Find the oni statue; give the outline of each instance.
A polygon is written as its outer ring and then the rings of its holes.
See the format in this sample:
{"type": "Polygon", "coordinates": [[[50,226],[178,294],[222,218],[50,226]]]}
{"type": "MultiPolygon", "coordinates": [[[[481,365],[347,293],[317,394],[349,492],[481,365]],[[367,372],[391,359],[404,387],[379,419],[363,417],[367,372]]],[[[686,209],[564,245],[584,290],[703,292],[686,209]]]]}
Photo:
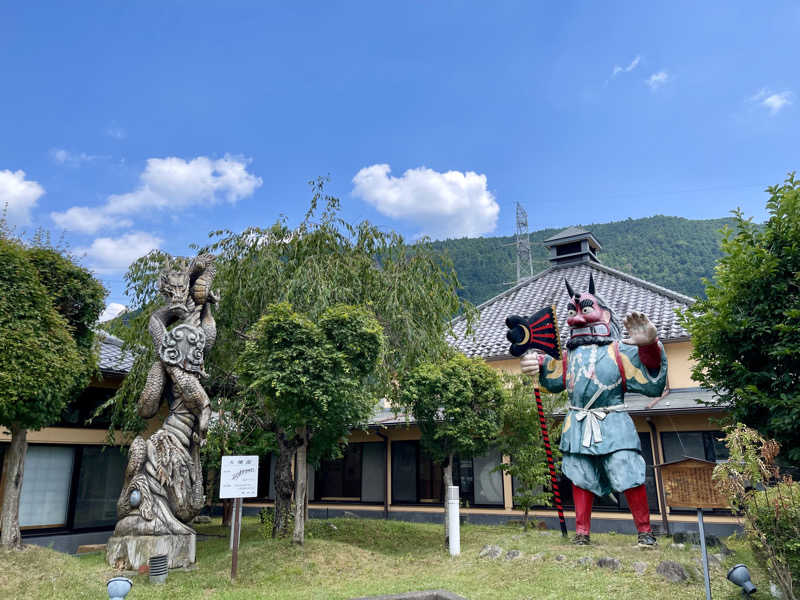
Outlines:
{"type": "Polygon", "coordinates": [[[595,282],[590,275],[588,292],[576,293],[567,280],[569,338],[563,360],[530,352],[521,357],[521,368],[524,374],[539,378],[541,385],[550,392],[568,391],[569,405],[563,427],[560,445],[563,473],[572,483],[576,520],[575,544],[589,545],[592,507],[595,496],[602,497],[613,491],[624,494],[633,516],[640,546],[656,546],[656,540],[652,532],[645,483],[646,466],[636,429],[624,403],[626,390],[657,398],[664,392],[667,375],[667,358],[655,327],[644,314],[633,312],[623,320],[629,336],[623,340],[619,320],[607,302],[595,292],[595,282]]]}

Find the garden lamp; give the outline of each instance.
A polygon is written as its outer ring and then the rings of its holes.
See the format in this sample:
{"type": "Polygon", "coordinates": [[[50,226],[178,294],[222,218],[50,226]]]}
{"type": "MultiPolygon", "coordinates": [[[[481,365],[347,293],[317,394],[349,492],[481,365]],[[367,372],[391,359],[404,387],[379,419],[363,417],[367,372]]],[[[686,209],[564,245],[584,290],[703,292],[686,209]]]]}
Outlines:
{"type": "Polygon", "coordinates": [[[727,575],[727,579],[733,583],[741,587],[745,596],[748,596],[757,590],[756,586],[751,581],[751,577],[747,566],[743,564],[737,564],[730,569],[727,575]]]}
{"type": "Polygon", "coordinates": [[[123,600],[132,588],[132,580],[124,577],[114,577],[107,582],[107,589],[110,600],[123,600]]]}

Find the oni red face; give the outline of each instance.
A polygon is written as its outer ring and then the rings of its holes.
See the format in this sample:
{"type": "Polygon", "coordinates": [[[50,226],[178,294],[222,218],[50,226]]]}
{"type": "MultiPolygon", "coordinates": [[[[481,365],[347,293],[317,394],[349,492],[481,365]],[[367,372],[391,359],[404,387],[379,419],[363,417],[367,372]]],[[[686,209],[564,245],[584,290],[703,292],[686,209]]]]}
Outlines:
{"type": "Polygon", "coordinates": [[[609,311],[601,308],[596,298],[590,293],[584,293],[570,298],[567,306],[568,312],[567,323],[571,330],[571,337],[590,336],[610,336],[610,325],[611,315],[609,311]]]}

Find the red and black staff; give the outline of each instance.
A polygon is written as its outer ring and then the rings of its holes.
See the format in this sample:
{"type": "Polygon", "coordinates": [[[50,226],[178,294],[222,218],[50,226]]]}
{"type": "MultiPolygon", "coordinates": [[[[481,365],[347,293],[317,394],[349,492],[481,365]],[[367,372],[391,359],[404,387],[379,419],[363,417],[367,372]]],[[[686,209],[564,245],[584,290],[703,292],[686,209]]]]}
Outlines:
{"type": "MultiPolygon", "coordinates": [[[[562,355],[554,304],[539,311],[530,317],[509,316],[506,320],[506,324],[509,329],[507,333],[507,339],[512,343],[510,351],[513,356],[521,356],[530,349],[539,350],[551,356],[556,360],[562,360],[562,355]]],[[[555,503],[563,536],[567,537],[567,530],[549,436],[541,399],[538,380],[534,378],[534,389],[542,436],[544,443],[555,503]]]]}

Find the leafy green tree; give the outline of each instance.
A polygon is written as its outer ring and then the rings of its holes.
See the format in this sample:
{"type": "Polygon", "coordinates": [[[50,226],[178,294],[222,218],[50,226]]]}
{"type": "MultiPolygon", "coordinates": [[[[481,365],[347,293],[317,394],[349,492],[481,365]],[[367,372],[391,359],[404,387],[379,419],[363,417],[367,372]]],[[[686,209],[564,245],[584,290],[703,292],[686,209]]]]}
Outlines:
{"type": "Polygon", "coordinates": [[[92,351],[92,326],[102,309],[105,290],[86,270],[75,264],[71,257],[53,248],[37,245],[27,247],[20,241],[3,234],[0,238],[0,424],[11,431],[11,442],[4,459],[3,471],[4,475],[3,502],[0,511],[0,543],[5,547],[20,547],[19,504],[23,480],[28,429],[36,430],[55,422],[68,402],[85,387],[96,367],[96,359],[92,351]]]}
{"type": "MultiPolygon", "coordinates": [[[[329,455],[353,425],[366,422],[373,412],[374,400],[365,385],[365,379],[374,372],[382,353],[383,335],[381,326],[369,312],[361,308],[341,305],[330,307],[315,321],[294,311],[287,302],[268,306],[264,315],[247,333],[248,340],[240,357],[237,370],[247,393],[255,394],[263,404],[263,411],[274,423],[280,444],[297,435],[300,440],[297,446],[294,543],[303,544],[308,451],[310,445],[320,455],[329,455]]],[[[291,482],[276,479],[276,516],[272,537],[279,536],[288,525],[288,505],[291,501],[291,482]]],[[[283,474],[287,469],[276,468],[277,474],[283,474]]],[[[279,460],[284,459],[288,453],[281,453],[279,460]]]]}
{"type": "Polygon", "coordinates": [[[722,246],[724,254],[717,264],[714,281],[706,281],[706,300],[699,301],[683,317],[683,323],[691,333],[694,347],[692,357],[696,362],[693,372],[694,379],[717,394],[722,402],[729,405],[731,420],[757,429],[763,436],[777,440],[787,451],[786,457],[791,464],[800,465],[800,362],[798,327],[800,320],[800,183],[792,172],[783,184],[769,187],[767,206],[770,217],[764,226],[757,225],[735,210],[735,228],[726,230],[722,246]]]}
{"type": "MultiPolygon", "coordinates": [[[[454,456],[470,458],[484,454],[496,439],[503,423],[503,410],[506,394],[499,373],[480,359],[468,358],[460,354],[456,354],[445,360],[422,364],[410,372],[401,382],[401,403],[409,408],[421,432],[421,444],[426,453],[443,467],[443,481],[445,488],[452,485],[452,465],[454,456]]],[[[445,530],[447,539],[448,514],[445,518],[445,530]]]]}
{"type": "MultiPolygon", "coordinates": [[[[315,322],[328,307],[341,304],[368,307],[382,326],[387,344],[374,374],[365,382],[373,398],[397,399],[399,375],[424,361],[436,360],[451,352],[445,338],[452,316],[464,312],[472,322],[475,310],[457,295],[459,284],[451,262],[433,250],[425,240],[408,246],[399,234],[363,222],[353,225],[340,217],[338,199],[324,195],[324,179],[312,182],[313,197],[303,223],[291,229],[284,218],[267,228],[252,227],[241,232],[213,231],[211,244],[197,250],[214,254],[218,260],[215,287],[220,288],[221,300],[215,313],[219,337],[204,364],[209,374],[207,388],[215,410],[219,409],[218,398],[226,399],[226,410],[242,415],[234,404],[249,402],[238,379],[237,361],[244,348],[246,332],[261,318],[271,303],[289,302],[294,310],[315,322]]],[[[158,301],[158,274],[164,255],[155,251],[133,263],[125,277],[132,311],[110,326],[112,333],[121,337],[129,348],[144,348],[111,404],[115,405],[113,427],[130,432],[139,431],[144,425],[135,413],[135,401],[143,386],[153,358],[147,332],[147,319],[158,301]]],[[[275,478],[292,484],[289,467],[301,437],[289,431],[285,440],[278,439],[280,472],[275,478]]],[[[264,412],[250,411],[262,419],[264,412]]]]}
{"type": "MultiPolygon", "coordinates": [[[[519,375],[506,375],[504,379],[505,387],[510,392],[503,411],[503,427],[498,439],[497,446],[501,453],[510,457],[510,462],[501,464],[498,468],[512,476],[516,482],[516,490],[513,503],[524,510],[523,522],[524,529],[528,528],[529,510],[535,505],[550,505],[551,495],[549,490],[550,478],[547,460],[536,403],[533,397],[533,389],[528,380],[519,375]]],[[[542,398],[546,414],[550,414],[562,396],[543,393],[542,398]]],[[[551,420],[548,427],[551,439],[557,439],[559,426],[551,420]]],[[[557,462],[561,457],[556,444],[551,449],[557,462]]]]}

